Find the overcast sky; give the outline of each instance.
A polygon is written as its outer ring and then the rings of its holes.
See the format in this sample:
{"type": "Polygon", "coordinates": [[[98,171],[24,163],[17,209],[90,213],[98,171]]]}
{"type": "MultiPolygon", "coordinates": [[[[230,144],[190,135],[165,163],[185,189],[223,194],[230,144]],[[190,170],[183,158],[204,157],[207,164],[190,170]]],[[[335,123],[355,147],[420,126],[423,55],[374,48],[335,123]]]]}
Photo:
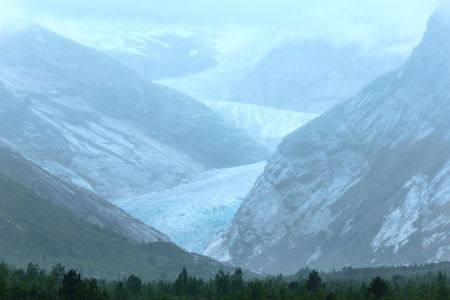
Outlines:
{"type": "Polygon", "coordinates": [[[113,24],[150,24],[164,28],[206,29],[219,32],[231,27],[238,28],[257,28],[289,35],[293,37],[308,38],[318,36],[337,42],[359,41],[370,47],[376,45],[389,46],[415,44],[419,41],[425,29],[428,18],[440,0],[306,0],[157,0],[38,0],[0,0],[0,9],[3,14],[11,14],[35,21],[53,29],[64,30],[64,24],[85,25],[94,20],[98,23],[113,24]]]}

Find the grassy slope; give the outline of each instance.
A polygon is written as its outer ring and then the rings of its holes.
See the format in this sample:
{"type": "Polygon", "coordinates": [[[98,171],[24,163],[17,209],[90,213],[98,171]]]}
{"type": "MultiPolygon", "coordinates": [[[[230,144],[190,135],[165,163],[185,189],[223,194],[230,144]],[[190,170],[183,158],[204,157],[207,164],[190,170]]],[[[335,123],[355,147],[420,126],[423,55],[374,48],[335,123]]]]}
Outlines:
{"type": "Polygon", "coordinates": [[[73,268],[87,276],[98,276],[109,279],[121,278],[132,273],[138,275],[144,280],[163,279],[174,279],[185,265],[191,274],[203,277],[209,277],[220,268],[225,269],[222,265],[207,258],[191,254],[170,243],[160,242],[145,245],[132,242],[118,234],[90,224],[51,203],[50,201],[41,197],[31,189],[20,184],[0,173],[0,259],[11,265],[24,268],[30,262],[37,263],[43,268],[49,268],[59,262],[66,264],[66,269],[73,268]]]}
{"type": "Polygon", "coordinates": [[[169,241],[170,239],[162,233],[125,213],[124,211],[118,208],[96,194],[90,191],[67,182],[35,165],[24,157],[5,146],[0,144],[0,172],[18,182],[31,188],[41,196],[48,199],[53,203],[73,213],[88,222],[109,228],[114,231],[126,236],[132,240],[140,242],[143,241],[156,240],[169,241]]]}

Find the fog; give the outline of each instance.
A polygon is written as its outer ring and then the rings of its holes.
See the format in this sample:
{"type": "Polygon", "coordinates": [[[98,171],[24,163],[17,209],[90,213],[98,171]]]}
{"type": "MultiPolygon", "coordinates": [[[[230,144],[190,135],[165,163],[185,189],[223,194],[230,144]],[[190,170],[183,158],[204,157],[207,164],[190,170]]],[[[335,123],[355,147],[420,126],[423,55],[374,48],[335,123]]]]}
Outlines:
{"type": "Polygon", "coordinates": [[[262,33],[280,37],[307,38],[320,37],[335,43],[359,42],[367,49],[379,49],[402,50],[409,49],[419,41],[425,29],[427,20],[440,0],[421,0],[413,1],[401,0],[393,2],[386,0],[377,1],[373,0],[368,1],[348,0],[328,1],[324,0],[314,1],[275,0],[225,1],[212,3],[205,0],[183,1],[179,0],[161,1],[137,1],[105,0],[89,1],[85,0],[73,1],[48,0],[44,1],[22,0],[6,0],[0,6],[3,15],[12,15],[37,22],[64,35],[75,37],[97,30],[102,27],[137,29],[183,32],[195,32],[199,30],[242,38],[242,31],[248,36],[262,33]]]}
{"type": "MultiPolygon", "coordinates": [[[[227,268],[238,265],[262,274],[294,274],[299,279],[304,270],[343,270],[328,278],[343,282],[357,274],[359,279],[348,282],[358,298],[369,285],[355,268],[364,267],[368,275],[393,278],[389,296],[405,297],[404,291],[419,292],[433,299],[443,286],[433,262],[448,262],[441,270],[450,270],[450,56],[450,2],[439,0],[316,0],[231,0],[223,1],[189,0],[145,1],[93,0],[0,0],[0,260],[22,268],[30,262],[50,271],[56,261],[81,271],[88,278],[109,278],[129,289],[125,274],[143,274],[145,280],[175,280],[183,267],[196,276],[214,276],[220,267],[233,283],[227,268]],[[391,275],[382,266],[396,266],[391,275]],[[204,254],[215,262],[194,253],[204,254]]],[[[48,291],[66,298],[64,284],[55,283],[61,274],[38,272],[29,265],[24,277],[13,270],[0,280],[0,296],[17,290],[17,284],[33,293],[48,291]]],[[[261,285],[273,296],[277,285],[284,296],[305,293],[304,281],[295,282],[276,276],[276,282],[261,285]]],[[[218,274],[213,281],[197,281],[202,295],[220,296],[218,274]]],[[[142,291],[182,295],[175,284],[147,285],[142,291]]],[[[333,285],[324,284],[317,295],[344,295],[349,289],[344,284],[332,292],[333,285]]],[[[248,297],[258,285],[249,282],[234,291],[248,297]]],[[[105,283],[106,293],[119,291],[113,284],[105,283]]],[[[96,281],[76,285],[96,289],[96,281]]]]}

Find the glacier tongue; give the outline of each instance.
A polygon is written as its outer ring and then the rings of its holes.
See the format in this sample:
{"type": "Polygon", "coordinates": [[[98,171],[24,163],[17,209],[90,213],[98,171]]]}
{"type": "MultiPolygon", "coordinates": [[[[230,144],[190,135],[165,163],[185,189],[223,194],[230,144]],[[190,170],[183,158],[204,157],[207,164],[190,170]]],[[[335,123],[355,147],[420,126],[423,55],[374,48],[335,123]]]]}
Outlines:
{"type": "MultiPolygon", "coordinates": [[[[189,180],[171,189],[156,191],[137,197],[125,197],[121,199],[110,200],[133,216],[159,229],[169,236],[174,242],[189,251],[202,252],[218,232],[228,227],[243,198],[247,195],[257,178],[264,170],[265,162],[260,162],[255,164],[232,168],[206,171],[189,180]]],[[[273,151],[284,136],[288,134],[317,116],[318,115],[287,111],[241,103],[214,101],[202,101],[212,110],[230,124],[243,130],[253,138],[273,151]]]]}
{"type": "Polygon", "coordinates": [[[153,192],[137,197],[117,199],[112,202],[133,216],[158,229],[165,233],[176,243],[187,250],[201,253],[218,232],[228,226],[246,194],[248,193],[257,178],[262,172],[267,162],[260,162],[255,164],[225,169],[215,169],[201,173],[189,181],[167,190],[153,192]]]}
{"type": "Polygon", "coordinates": [[[232,125],[244,131],[252,137],[256,141],[264,145],[269,149],[270,153],[273,153],[278,145],[284,137],[319,115],[317,114],[305,113],[276,109],[257,105],[226,101],[202,101],[213,111],[222,118],[232,125]]]}

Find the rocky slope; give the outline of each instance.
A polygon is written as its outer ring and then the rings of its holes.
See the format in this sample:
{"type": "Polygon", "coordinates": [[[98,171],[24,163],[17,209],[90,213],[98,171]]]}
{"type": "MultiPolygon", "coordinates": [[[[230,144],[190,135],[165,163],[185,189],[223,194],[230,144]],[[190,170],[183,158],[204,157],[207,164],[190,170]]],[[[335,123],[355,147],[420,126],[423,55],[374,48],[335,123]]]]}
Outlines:
{"type": "Polygon", "coordinates": [[[2,96],[0,107],[0,139],[3,143],[50,172],[66,180],[91,190],[106,198],[113,198],[137,195],[153,190],[171,187],[203,170],[216,167],[228,167],[257,162],[265,159],[267,150],[242,132],[235,129],[217,116],[203,104],[178,92],[149,82],[96,50],[75,43],[36,25],[14,21],[7,30],[3,29],[0,35],[0,88],[2,96]]]}
{"type": "Polygon", "coordinates": [[[375,54],[364,51],[359,45],[355,44],[336,46],[324,40],[298,41],[286,40],[272,50],[269,54],[264,57],[252,72],[230,91],[229,101],[249,103],[281,109],[312,113],[322,113],[339,102],[353,96],[364,86],[379,76],[400,66],[406,59],[405,54],[393,53],[375,54]]]}
{"type": "Polygon", "coordinates": [[[211,242],[205,252],[213,257],[269,272],[293,272],[305,266],[327,269],[340,268],[347,265],[356,266],[406,264],[450,259],[450,195],[450,69],[450,25],[447,10],[441,7],[431,18],[423,39],[404,66],[378,79],[363,89],[358,95],[316,118],[285,138],[237,212],[230,227],[211,242]]]}
{"type": "Polygon", "coordinates": [[[113,33],[104,39],[109,40],[106,44],[99,41],[93,41],[94,48],[100,50],[129,68],[135,70],[145,78],[152,81],[168,78],[175,78],[185,76],[192,73],[199,73],[217,65],[216,59],[214,58],[217,54],[214,43],[207,38],[199,35],[183,36],[175,34],[165,34],[145,36],[133,36],[129,34],[123,37],[119,36],[112,37],[113,33]]]}
{"type": "Polygon", "coordinates": [[[66,269],[76,269],[82,276],[100,278],[111,280],[121,280],[132,274],[138,274],[144,281],[161,280],[175,280],[183,267],[187,268],[189,272],[197,277],[207,280],[221,269],[226,272],[233,271],[232,267],[226,266],[201,255],[186,252],[172,243],[165,242],[139,243],[131,241],[119,234],[87,223],[78,217],[55,205],[32,190],[0,172],[0,260],[18,268],[25,268],[31,262],[48,271],[58,263],[65,265],[66,269]]]}
{"type": "Polygon", "coordinates": [[[89,190],[84,189],[64,181],[38,167],[10,149],[0,146],[0,173],[5,174],[16,181],[29,187],[55,204],[67,210],[88,222],[109,229],[137,242],[146,242],[164,241],[169,242],[170,240],[167,236],[155,229],[132,217],[123,211],[89,190]]]}

